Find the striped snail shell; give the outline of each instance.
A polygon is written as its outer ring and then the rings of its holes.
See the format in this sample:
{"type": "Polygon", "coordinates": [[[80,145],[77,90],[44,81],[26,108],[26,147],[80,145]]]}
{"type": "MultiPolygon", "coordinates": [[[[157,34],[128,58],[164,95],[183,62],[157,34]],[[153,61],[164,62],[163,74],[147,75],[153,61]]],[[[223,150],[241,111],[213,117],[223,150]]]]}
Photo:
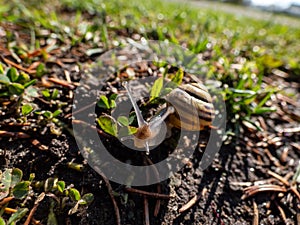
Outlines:
{"type": "Polygon", "coordinates": [[[168,122],[172,124],[174,127],[190,131],[196,131],[204,129],[205,126],[210,126],[214,117],[214,107],[212,103],[212,99],[207,89],[203,84],[199,83],[190,83],[181,85],[170,92],[166,97],[167,102],[171,102],[171,103],[176,110],[176,113],[169,115],[168,122]]]}

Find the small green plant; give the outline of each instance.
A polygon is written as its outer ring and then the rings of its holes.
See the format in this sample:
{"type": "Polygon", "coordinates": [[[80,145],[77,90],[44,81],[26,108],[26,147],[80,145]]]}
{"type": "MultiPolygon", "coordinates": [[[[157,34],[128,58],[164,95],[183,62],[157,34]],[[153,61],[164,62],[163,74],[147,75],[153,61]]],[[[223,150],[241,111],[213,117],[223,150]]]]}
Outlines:
{"type": "Polygon", "coordinates": [[[45,119],[49,120],[56,121],[55,119],[62,111],[59,109],[57,110],[53,112],[52,112],[48,110],[39,111],[35,112],[37,114],[41,116],[43,117],[41,119],[47,118],[45,119]]]}
{"type": "Polygon", "coordinates": [[[101,95],[100,98],[97,103],[97,106],[103,109],[112,109],[116,107],[115,99],[117,98],[117,94],[112,94],[108,99],[105,95],[101,95]]]}
{"type": "Polygon", "coordinates": [[[161,98],[163,97],[169,93],[175,88],[181,84],[184,74],[184,72],[182,68],[179,68],[177,72],[175,73],[168,73],[168,69],[166,65],[164,68],[164,76],[157,79],[155,81],[151,89],[150,94],[150,102],[154,101],[159,98],[161,98]],[[167,77],[169,81],[171,82],[167,81],[166,80],[167,77]]]}
{"type": "Polygon", "coordinates": [[[23,122],[27,122],[27,117],[37,106],[32,102],[34,98],[38,96],[37,89],[33,86],[36,82],[36,79],[31,79],[29,75],[23,72],[19,72],[16,68],[12,67],[4,70],[0,62],[0,97],[4,99],[9,102],[14,103],[10,109],[11,112],[15,112],[19,118],[20,115],[24,117],[20,118],[23,122]]]}
{"type": "Polygon", "coordinates": [[[44,183],[44,190],[46,194],[47,195],[53,199],[57,205],[58,209],[64,209],[67,205],[72,206],[70,210],[68,212],[69,215],[77,212],[80,206],[83,206],[88,205],[92,202],[94,198],[93,194],[89,193],[86,194],[82,196],[81,195],[79,191],[71,185],[67,187],[64,181],[61,181],[56,178],[48,178],[44,183]]]}
{"type": "Polygon", "coordinates": [[[45,125],[47,128],[47,129],[49,128],[51,133],[56,135],[58,136],[62,133],[63,123],[57,118],[59,114],[61,114],[62,110],[58,109],[53,112],[49,111],[50,110],[35,111],[34,113],[38,115],[39,115],[37,122],[37,123],[41,125],[45,125]]]}
{"type": "Polygon", "coordinates": [[[15,95],[18,96],[22,95],[24,93],[25,89],[34,84],[35,84],[36,80],[34,79],[30,79],[29,75],[23,72],[18,72],[14,67],[7,69],[6,74],[1,68],[0,71],[0,97],[11,97],[15,95]]]}
{"type": "Polygon", "coordinates": [[[277,88],[269,86],[265,88],[262,88],[262,74],[254,77],[254,75],[250,76],[250,74],[245,74],[235,83],[231,84],[231,88],[229,85],[225,84],[223,94],[226,102],[228,118],[230,118],[229,122],[233,124],[237,128],[240,124],[240,122],[245,121],[252,124],[259,130],[262,130],[257,125],[253,119],[253,116],[259,116],[276,111],[276,109],[271,105],[265,105],[270,99],[272,95],[278,91],[277,88]]]}
{"type": "MultiPolygon", "coordinates": [[[[42,201],[45,197],[49,197],[52,201],[48,217],[48,221],[56,221],[56,217],[55,212],[61,212],[65,207],[69,207],[68,214],[74,214],[83,206],[87,206],[92,202],[94,198],[93,194],[89,193],[82,196],[78,190],[71,185],[67,187],[64,181],[61,181],[56,178],[49,178],[43,182],[33,181],[35,175],[31,173],[29,180],[22,180],[23,176],[23,172],[17,168],[7,169],[4,172],[0,171],[0,224],[4,224],[13,225],[24,218],[27,214],[30,208],[25,207],[26,203],[19,206],[22,206],[16,210],[8,207],[12,201],[14,203],[10,205],[20,204],[20,200],[27,198],[29,202],[33,196],[37,196],[36,198],[35,205],[42,201]],[[14,213],[9,216],[3,215],[9,210],[14,213]],[[43,190],[40,194],[39,190],[43,190]]],[[[58,223],[49,223],[53,225],[58,223]]]]}
{"type": "Polygon", "coordinates": [[[59,93],[58,89],[54,88],[56,89],[54,89],[51,91],[48,89],[41,90],[43,91],[41,92],[44,98],[49,101],[52,100],[54,100],[58,98],[59,97],[59,93]]]}
{"type": "MultiPolygon", "coordinates": [[[[28,196],[30,190],[31,180],[27,181],[22,181],[23,173],[20,169],[16,168],[12,168],[14,169],[6,169],[4,172],[0,171],[0,203],[5,202],[4,199],[14,199],[21,200],[28,196]]],[[[14,224],[20,220],[25,216],[28,211],[28,208],[20,208],[10,216],[7,222],[7,224],[14,224]]],[[[0,205],[1,210],[0,211],[0,223],[1,225],[1,220],[4,221],[3,217],[2,217],[5,212],[5,208],[9,205],[9,200],[7,200],[7,203],[1,204],[0,205]]]]}

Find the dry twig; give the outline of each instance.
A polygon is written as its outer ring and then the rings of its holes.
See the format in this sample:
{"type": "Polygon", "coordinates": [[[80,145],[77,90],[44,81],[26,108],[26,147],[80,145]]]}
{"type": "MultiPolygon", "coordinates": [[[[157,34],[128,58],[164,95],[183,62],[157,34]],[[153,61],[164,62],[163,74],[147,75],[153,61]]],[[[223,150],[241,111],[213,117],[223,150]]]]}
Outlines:
{"type": "Polygon", "coordinates": [[[97,173],[101,176],[105,183],[108,190],[108,192],[112,201],[115,213],[116,221],[117,221],[117,225],[121,225],[121,219],[119,209],[116,201],[114,197],[113,190],[108,179],[101,171],[97,170],[97,173]]]}
{"type": "Polygon", "coordinates": [[[284,187],[278,185],[270,184],[266,184],[264,185],[257,185],[245,188],[244,191],[245,192],[243,196],[240,198],[243,200],[251,196],[261,192],[271,191],[276,192],[287,192],[287,189],[284,187]]]}
{"type": "Polygon", "coordinates": [[[34,139],[32,140],[31,141],[31,142],[34,146],[43,151],[48,150],[48,146],[41,144],[40,141],[36,140],[38,139],[34,139]]]}
{"type": "MultiPolygon", "coordinates": [[[[161,201],[162,200],[158,199],[157,198],[154,210],[154,216],[157,217],[160,210],[161,202],[161,201]]],[[[157,191],[160,195],[161,193],[161,184],[157,184],[157,191]]]]}
{"type": "Polygon", "coordinates": [[[179,211],[181,213],[187,210],[193,206],[200,198],[200,195],[195,195],[192,199],[180,208],[179,211]]]}
{"type": "Polygon", "coordinates": [[[0,122],[1,127],[2,126],[4,126],[15,127],[13,126],[18,127],[30,126],[32,124],[28,122],[21,123],[17,123],[11,122],[10,123],[0,122]]]}
{"type": "Polygon", "coordinates": [[[7,59],[0,55],[0,58],[7,64],[16,68],[25,72],[29,74],[35,74],[36,72],[36,70],[30,70],[26,68],[25,68],[22,66],[9,60],[10,59],[7,59]]]}
{"type": "Polygon", "coordinates": [[[148,200],[146,196],[144,196],[144,215],[145,225],[150,225],[149,212],[149,207],[148,200]]]}
{"type": "MultiPolygon", "coordinates": [[[[159,180],[159,173],[157,169],[150,158],[146,155],[145,154],[145,158],[148,164],[148,165],[152,165],[151,167],[155,175],[157,180],[159,180]]],[[[158,199],[157,198],[156,203],[154,211],[154,215],[156,218],[158,214],[160,209],[161,201],[162,200],[158,199]]],[[[160,195],[161,193],[161,184],[158,184],[157,187],[157,191],[160,195]]]]}
{"type": "Polygon", "coordinates": [[[275,201],[275,204],[278,209],[280,213],[284,223],[286,223],[287,218],[286,217],[285,213],[281,206],[275,201]]]}
{"type": "Polygon", "coordinates": [[[300,195],[296,187],[291,185],[285,178],[269,170],[268,169],[268,174],[272,176],[288,187],[290,187],[290,190],[295,194],[299,201],[300,203],[300,195]]]}
{"type": "Polygon", "coordinates": [[[34,204],[34,205],[29,214],[24,224],[25,225],[29,225],[30,222],[33,218],[33,216],[40,202],[44,199],[45,195],[45,194],[43,191],[38,197],[34,204]]]}
{"type": "Polygon", "coordinates": [[[259,225],[259,215],[257,203],[253,200],[253,210],[254,214],[253,218],[252,225],[259,225]]]}
{"type": "Polygon", "coordinates": [[[201,194],[196,195],[189,201],[179,209],[180,214],[181,213],[187,210],[193,206],[201,197],[205,196],[205,195],[207,191],[207,190],[205,187],[201,192],[201,194]]]}
{"type": "Polygon", "coordinates": [[[109,138],[112,137],[101,130],[99,129],[95,126],[87,123],[87,122],[80,120],[72,120],[72,123],[75,124],[81,124],[87,126],[92,129],[98,131],[96,132],[102,136],[109,138]]]}
{"type": "Polygon", "coordinates": [[[149,192],[141,190],[135,189],[136,188],[125,187],[124,189],[125,191],[138,194],[151,197],[155,198],[168,199],[173,198],[174,196],[162,194],[149,192]]]}
{"type": "Polygon", "coordinates": [[[4,205],[8,203],[15,198],[13,197],[7,197],[3,199],[0,201],[0,206],[4,205]]]}
{"type": "Polygon", "coordinates": [[[5,137],[20,138],[30,138],[30,135],[27,134],[23,132],[12,132],[1,130],[0,131],[0,137],[5,137]]]}
{"type": "Polygon", "coordinates": [[[48,78],[48,81],[50,81],[57,84],[62,86],[65,87],[69,88],[70,89],[74,89],[75,87],[75,86],[67,81],[61,79],[55,78],[51,77],[53,78],[48,78]]]}
{"type": "MultiPolygon", "coordinates": [[[[5,213],[9,213],[9,214],[17,212],[17,210],[15,209],[6,207],[5,210],[4,208],[5,213]]],[[[41,222],[33,218],[31,220],[32,224],[37,225],[43,225],[40,223],[41,222]]]]}

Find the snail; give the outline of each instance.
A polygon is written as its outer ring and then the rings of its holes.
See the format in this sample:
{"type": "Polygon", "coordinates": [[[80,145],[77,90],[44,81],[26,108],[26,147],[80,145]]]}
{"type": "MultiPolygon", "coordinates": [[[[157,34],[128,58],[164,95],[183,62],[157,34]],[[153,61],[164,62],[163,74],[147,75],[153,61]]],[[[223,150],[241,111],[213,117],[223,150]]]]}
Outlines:
{"type": "MultiPolygon", "coordinates": [[[[140,148],[145,148],[147,154],[149,154],[150,146],[155,146],[159,144],[164,136],[160,135],[164,127],[165,120],[169,126],[189,131],[198,131],[203,130],[206,126],[210,126],[214,117],[214,107],[212,103],[212,99],[207,89],[203,84],[197,83],[193,83],[183,84],[174,89],[164,97],[167,103],[168,103],[166,107],[157,114],[151,118],[149,122],[145,121],[137,104],[132,95],[128,82],[124,82],[124,86],[126,90],[137,117],[138,125],[137,131],[130,139],[133,139],[135,147],[140,148]]],[[[129,138],[122,138],[121,141],[129,138]]]]}

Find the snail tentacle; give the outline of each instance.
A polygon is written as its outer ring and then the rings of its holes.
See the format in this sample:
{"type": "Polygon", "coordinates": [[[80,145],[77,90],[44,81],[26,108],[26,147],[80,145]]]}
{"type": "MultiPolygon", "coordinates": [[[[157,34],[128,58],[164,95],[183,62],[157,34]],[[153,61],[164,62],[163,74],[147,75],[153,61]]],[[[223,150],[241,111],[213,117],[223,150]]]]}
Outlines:
{"type": "Polygon", "coordinates": [[[130,99],[132,105],[133,105],[135,113],[136,113],[137,118],[138,122],[138,126],[140,127],[146,124],[148,124],[144,119],[138,106],[135,100],[134,100],[132,95],[130,89],[128,82],[124,82],[123,84],[127,92],[130,99]]]}

